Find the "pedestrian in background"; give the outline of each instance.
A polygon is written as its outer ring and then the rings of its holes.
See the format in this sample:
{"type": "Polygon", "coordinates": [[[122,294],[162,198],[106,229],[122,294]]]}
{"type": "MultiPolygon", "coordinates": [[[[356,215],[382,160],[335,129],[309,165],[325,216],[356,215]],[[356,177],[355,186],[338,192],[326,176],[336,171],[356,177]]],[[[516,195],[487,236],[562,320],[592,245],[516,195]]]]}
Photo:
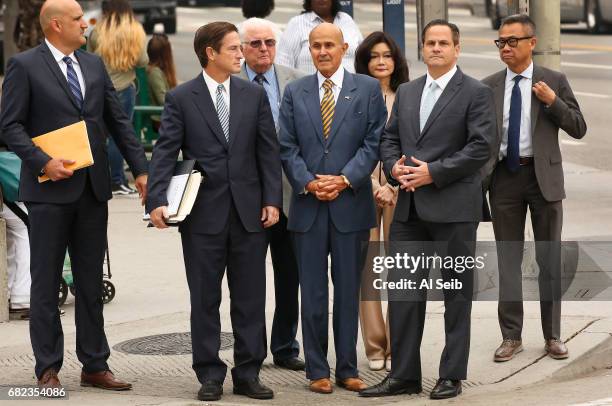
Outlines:
{"type": "MultiPolygon", "coordinates": [[[[409,74],[407,62],[401,51],[393,39],[387,33],[376,31],[367,36],[357,49],[355,59],[355,69],[357,73],[368,75],[378,79],[389,118],[395,98],[395,93],[400,84],[409,81],[409,74]]],[[[385,323],[380,300],[366,300],[362,298],[360,305],[360,319],[362,335],[367,359],[371,370],[391,369],[391,360],[388,323],[385,323]]],[[[371,176],[372,187],[376,204],[376,226],[370,230],[370,241],[379,242],[381,237],[381,230],[386,243],[389,239],[389,230],[397,199],[398,187],[387,182],[380,161],[371,176]]]]}
{"type": "Polygon", "coordinates": [[[274,0],[242,0],[241,5],[242,9],[242,13],[245,19],[254,18],[265,18],[270,15],[274,8],[274,0]]]}
{"type": "Polygon", "coordinates": [[[541,321],[545,343],[544,349],[551,358],[564,359],[568,357],[568,350],[560,335],[561,309],[561,257],[560,246],[563,217],[562,201],[565,197],[563,167],[558,135],[560,128],[573,138],[580,139],[586,134],[587,127],[578,103],[564,74],[534,64],[532,57],[537,40],[535,24],[528,15],[513,15],[503,20],[495,43],[499,50],[500,58],[508,67],[482,80],[494,90],[498,137],[495,150],[487,171],[491,176],[489,192],[494,232],[497,243],[499,275],[499,294],[498,315],[503,341],[493,355],[496,362],[508,361],[522,350],[523,307],[522,300],[522,274],[521,270],[526,213],[529,208],[535,241],[536,260],[539,270],[538,282],[540,295],[541,321]]]}
{"type": "Polygon", "coordinates": [[[340,0],[304,0],[302,13],[290,19],[281,37],[278,47],[277,63],[297,69],[307,73],[313,74],[317,72],[311,57],[309,47],[309,34],[313,28],[324,22],[332,23],[340,29],[348,46],[342,61],[342,66],[350,72],[355,73],[354,60],[355,52],[363,37],[357,25],[350,15],[341,11],[340,0]]]}
{"type": "Polygon", "coordinates": [[[149,92],[152,104],[159,106],[163,105],[166,93],[177,85],[176,73],[171,44],[166,34],[154,34],[149,41],[147,45],[147,53],[149,61],[147,68],[147,79],[149,88],[149,92]]]}
{"type": "MultiPolygon", "coordinates": [[[[148,60],[146,50],[146,35],[143,27],[136,19],[130,4],[127,0],[109,0],[103,3],[103,18],[95,27],[90,36],[87,46],[88,51],[98,54],[102,59],[110,76],[124,111],[129,119],[132,120],[135,103],[136,93],[135,80],[136,76],[135,67],[146,67],[148,60]]],[[[134,189],[129,186],[125,175],[123,158],[113,139],[109,137],[108,152],[110,165],[112,186],[112,193],[121,195],[137,193],[134,189]]]]}

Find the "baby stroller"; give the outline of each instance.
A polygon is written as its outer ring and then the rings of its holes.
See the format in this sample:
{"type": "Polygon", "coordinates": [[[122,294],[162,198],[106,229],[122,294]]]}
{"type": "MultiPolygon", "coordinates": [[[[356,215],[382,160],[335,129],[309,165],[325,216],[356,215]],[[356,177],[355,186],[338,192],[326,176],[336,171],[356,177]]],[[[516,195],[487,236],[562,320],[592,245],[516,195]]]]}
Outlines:
{"type": "MultiPolygon", "coordinates": [[[[66,252],[62,276],[59,289],[59,306],[62,306],[65,302],[68,296],[68,291],[75,297],[76,289],[73,278],[70,259],[68,252],[66,252]]],[[[105,260],[106,268],[106,272],[103,273],[103,280],[101,294],[102,300],[105,305],[114,299],[116,291],[114,285],[110,280],[112,277],[110,265],[110,260],[108,246],[107,242],[105,260]]]]}

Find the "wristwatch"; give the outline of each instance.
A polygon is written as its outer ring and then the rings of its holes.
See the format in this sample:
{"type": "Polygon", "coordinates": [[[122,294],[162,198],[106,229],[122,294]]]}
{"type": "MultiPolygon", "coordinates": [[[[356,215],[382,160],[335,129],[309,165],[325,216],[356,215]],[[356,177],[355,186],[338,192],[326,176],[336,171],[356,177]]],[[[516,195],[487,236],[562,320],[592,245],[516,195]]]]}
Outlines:
{"type": "Polygon", "coordinates": [[[339,175],[341,176],[345,184],[349,187],[351,187],[351,184],[347,177],[343,174],[339,175]]]}

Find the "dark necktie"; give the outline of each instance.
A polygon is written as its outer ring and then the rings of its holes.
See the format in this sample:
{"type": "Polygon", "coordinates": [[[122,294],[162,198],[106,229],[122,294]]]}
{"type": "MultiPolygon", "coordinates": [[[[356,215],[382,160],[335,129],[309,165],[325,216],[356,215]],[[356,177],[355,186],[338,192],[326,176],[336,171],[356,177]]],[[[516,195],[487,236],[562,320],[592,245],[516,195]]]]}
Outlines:
{"type": "Polygon", "coordinates": [[[515,81],[511,95],[508,131],[507,143],[506,166],[512,172],[517,172],[520,167],[520,158],[519,154],[520,136],[521,119],[522,99],[519,84],[520,80],[524,77],[517,75],[513,80],[515,81]]]}
{"type": "Polygon", "coordinates": [[[78,107],[81,111],[83,104],[83,98],[80,86],[76,72],[72,64],[73,60],[67,56],[62,59],[67,65],[67,81],[70,89],[74,97],[78,107]]]}
{"type": "Polygon", "coordinates": [[[265,79],[263,75],[261,74],[257,74],[254,79],[254,81],[263,86],[265,79]]]}

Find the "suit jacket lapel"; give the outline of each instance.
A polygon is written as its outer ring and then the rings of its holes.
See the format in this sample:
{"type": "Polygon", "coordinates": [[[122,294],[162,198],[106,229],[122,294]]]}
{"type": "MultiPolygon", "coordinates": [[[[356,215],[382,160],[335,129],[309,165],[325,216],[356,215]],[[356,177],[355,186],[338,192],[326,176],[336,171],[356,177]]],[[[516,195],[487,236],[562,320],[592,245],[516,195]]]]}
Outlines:
{"type": "Polygon", "coordinates": [[[418,138],[417,142],[425,135],[430,127],[437,117],[444,109],[449,102],[453,99],[457,92],[462,82],[463,76],[461,70],[457,67],[457,71],[451,79],[447,85],[434,106],[422,131],[418,138]]]}
{"type": "Polygon", "coordinates": [[[353,100],[356,96],[352,94],[356,89],[354,82],[353,75],[345,70],[343,82],[340,94],[334,108],[334,115],[331,126],[330,133],[327,142],[328,147],[332,142],[339,129],[342,125],[344,117],[352,104],[353,100]]]}
{"type": "Polygon", "coordinates": [[[496,109],[497,129],[500,136],[503,132],[503,122],[504,108],[505,90],[506,72],[506,68],[498,73],[493,84],[492,88],[494,95],[495,105],[496,109]]]}
{"type": "Polygon", "coordinates": [[[414,136],[416,142],[420,137],[420,103],[422,95],[426,81],[426,74],[415,80],[416,93],[413,97],[409,97],[408,103],[411,103],[411,110],[410,124],[412,127],[412,133],[414,136]]]}
{"type": "Polygon", "coordinates": [[[91,72],[90,71],[87,66],[88,62],[86,62],[86,58],[82,57],[80,50],[75,50],[75,56],[79,63],[81,70],[81,74],[82,74],[85,87],[85,91],[83,93],[83,111],[87,102],[87,94],[91,94],[89,92],[91,85],[91,80],[88,80],[88,76],[87,72],[91,72]]]}
{"type": "Polygon", "coordinates": [[[230,100],[229,145],[230,150],[240,132],[239,130],[242,113],[242,105],[241,94],[243,90],[243,85],[233,78],[230,78],[230,100]]]}
{"type": "Polygon", "coordinates": [[[276,75],[277,82],[279,90],[279,96],[282,101],[284,90],[286,86],[291,79],[291,78],[286,70],[281,66],[275,64],[274,66],[274,70],[276,75]]]}
{"type": "Polygon", "coordinates": [[[315,74],[310,77],[310,83],[304,87],[304,100],[306,104],[306,107],[316,133],[316,137],[322,145],[324,145],[323,136],[323,127],[321,113],[317,75],[315,74]]]}
{"type": "Polygon", "coordinates": [[[51,71],[67,95],[68,99],[77,110],[79,109],[73,94],[69,89],[67,80],[56,61],[46,43],[42,43],[39,47],[39,52],[42,54],[43,58],[51,71]]]}
{"type": "MultiPolygon", "coordinates": [[[[194,97],[194,103],[204,118],[212,132],[223,146],[227,149],[228,147],[227,141],[225,137],[213,102],[203,77],[200,73],[196,79],[196,84],[192,90],[194,97]]],[[[231,122],[230,124],[230,130],[231,128],[231,122]]]]}
{"type": "MultiPolygon", "coordinates": [[[[542,102],[538,99],[531,90],[531,113],[530,117],[531,121],[531,132],[532,138],[535,134],[535,130],[542,102]]],[[[534,66],[532,78],[532,85],[544,79],[543,70],[539,66],[535,65],[534,66]]]]}

